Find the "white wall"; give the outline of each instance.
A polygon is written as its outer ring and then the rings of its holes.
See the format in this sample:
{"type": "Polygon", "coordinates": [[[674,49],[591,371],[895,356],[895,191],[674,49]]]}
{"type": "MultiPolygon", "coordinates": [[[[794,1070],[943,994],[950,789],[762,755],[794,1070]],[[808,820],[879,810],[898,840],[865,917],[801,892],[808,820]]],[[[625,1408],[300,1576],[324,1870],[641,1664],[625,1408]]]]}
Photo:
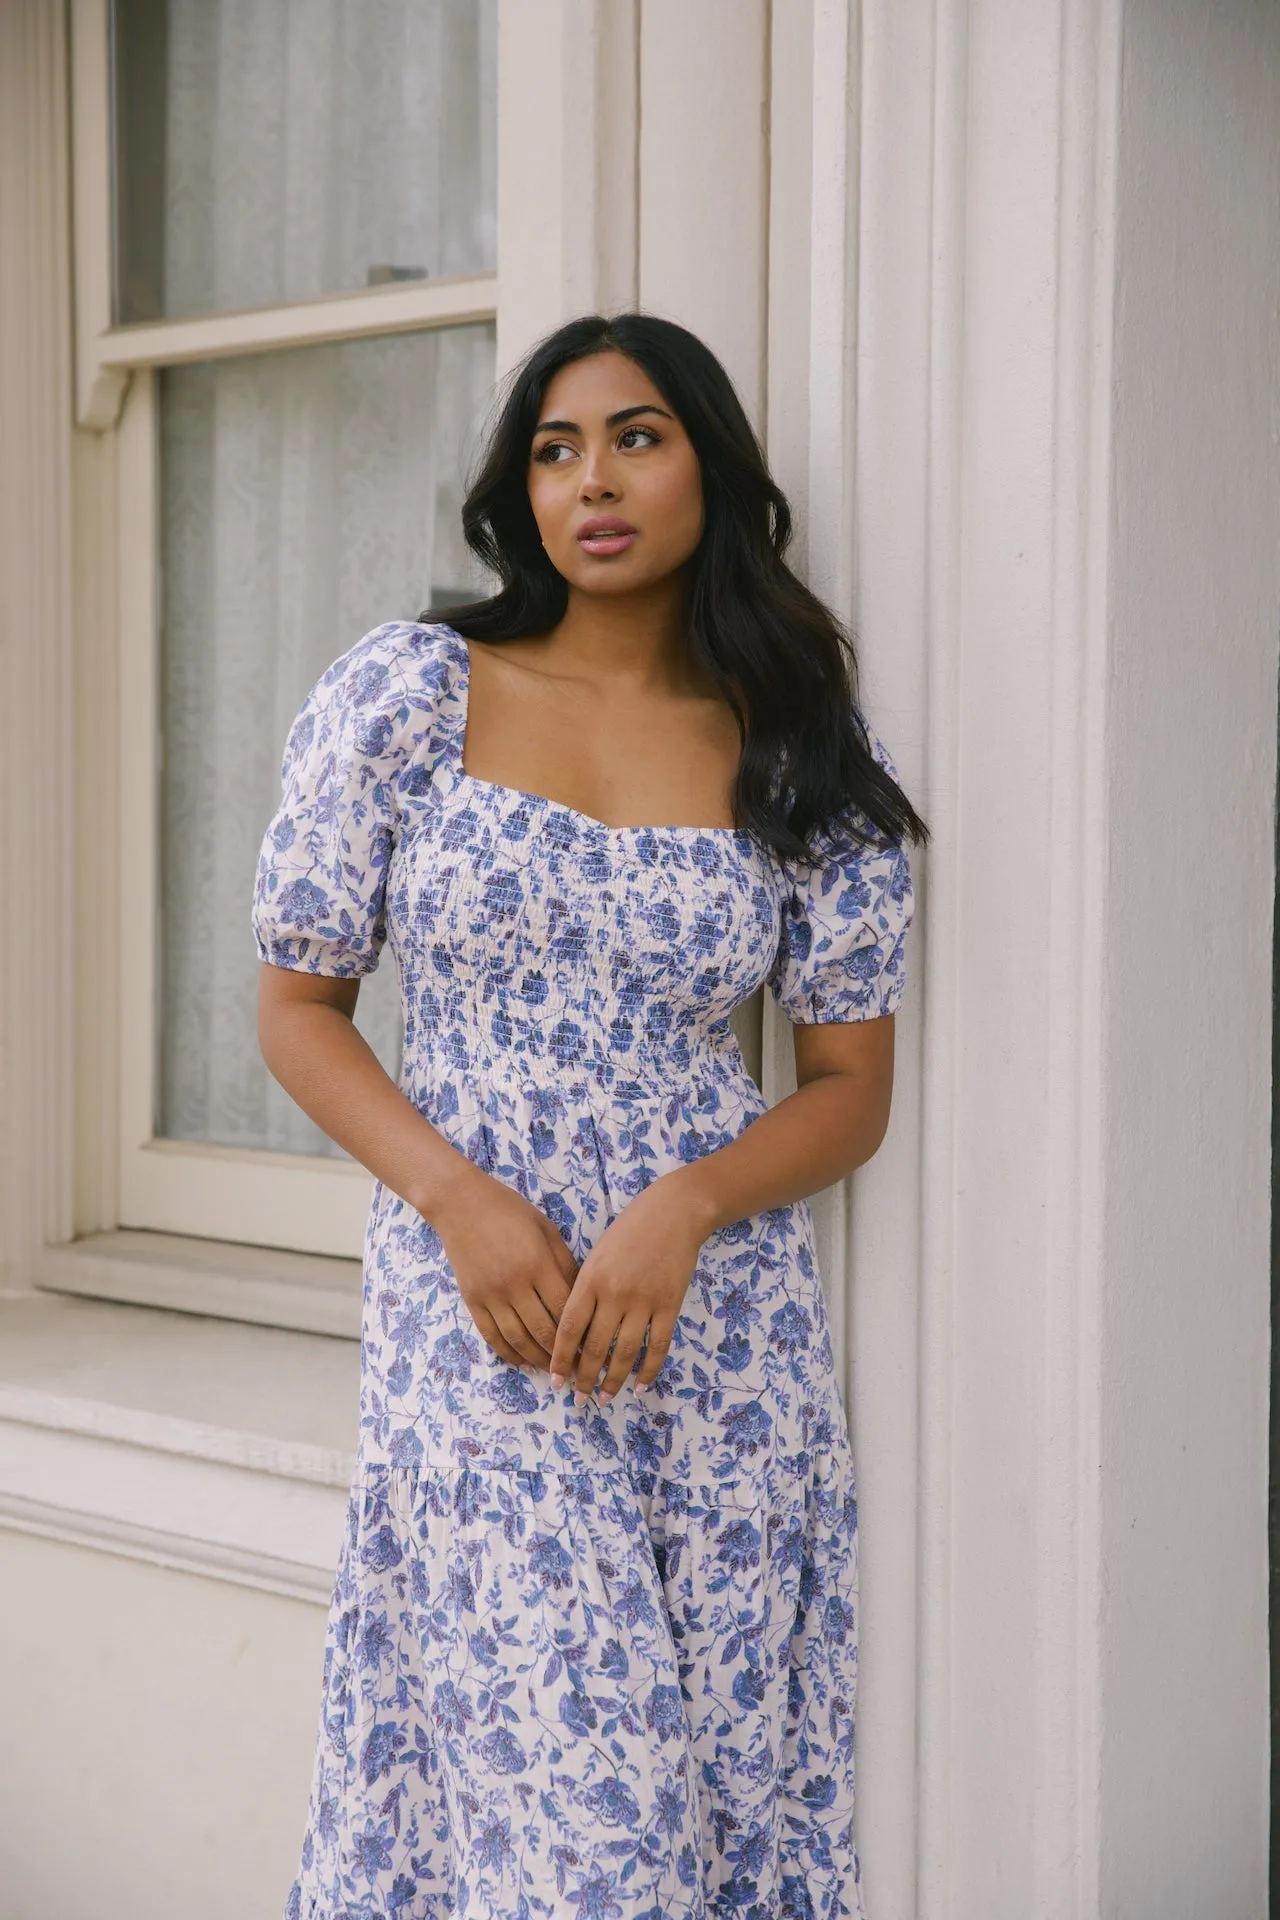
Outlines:
{"type": "Polygon", "coordinates": [[[322,1608],[25,1535],[0,1531],[0,1590],[4,1595],[4,1737],[0,1742],[0,1911],[6,1920],[268,1920],[279,1920],[297,1864],[319,1711],[325,1615],[322,1608]]]}
{"type": "Polygon", "coordinates": [[[1102,1586],[1100,1873],[1103,1914],[1159,1913],[1161,1920],[1248,1920],[1265,1912],[1267,1781],[1266,1598],[1271,930],[1277,631],[1280,627],[1280,335],[1280,8],[1250,0],[1132,0],[1126,11],[1118,178],[1115,465],[1107,702],[1110,843],[1106,898],[1107,1099],[1100,1459],[1102,1586]]]}

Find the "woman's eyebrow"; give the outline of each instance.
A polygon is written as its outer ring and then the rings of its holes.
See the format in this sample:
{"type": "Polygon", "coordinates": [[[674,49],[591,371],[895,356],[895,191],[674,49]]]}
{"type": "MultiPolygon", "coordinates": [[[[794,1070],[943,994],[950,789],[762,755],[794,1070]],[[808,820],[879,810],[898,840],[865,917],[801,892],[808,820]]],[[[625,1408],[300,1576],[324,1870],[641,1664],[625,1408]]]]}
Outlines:
{"type": "MultiPolygon", "coordinates": [[[[642,404],[622,409],[606,417],[605,425],[610,428],[642,413],[654,413],[670,420],[673,416],[664,409],[652,404],[642,404]]],[[[577,423],[562,419],[553,419],[540,422],[533,432],[553,431],[581,433],[583,428],[577,423]]]]}

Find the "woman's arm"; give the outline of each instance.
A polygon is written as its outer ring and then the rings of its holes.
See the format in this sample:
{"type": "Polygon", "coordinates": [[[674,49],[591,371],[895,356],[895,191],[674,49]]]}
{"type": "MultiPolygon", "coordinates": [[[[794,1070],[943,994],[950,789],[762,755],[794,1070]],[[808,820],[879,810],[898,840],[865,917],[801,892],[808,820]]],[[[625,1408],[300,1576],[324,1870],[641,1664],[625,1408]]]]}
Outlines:
{"type": "Polygon", "coordinates": [[[860,1021],[793,1027],[798,1090],[750,1124],[733,1142],[671,1175],[683,1184],[706,1235],[738,1219],[805,1198],[839,1180],[872,1157],[883,1140],[889,1120],[894,1066],[894,1015],[860,1021]]]}
{"type": "Polygon", "coordinates": [[[558,1315],[569,1298],[577,1264],[554,1225],[523,1197],[476,1166],[438,1132],[396,1086],[353,1023],[360,982],[263,964],[259,975],[258,1032],[260,1048],[270,1072],[325,1133],[423,1216],[440,1236],[465,1302],[487,1344],[512,1364],[548,1365],[558,1315]]]}
{"type": "Polygon", "coordinates": [[[648,1329],[648,1349],[634,1385],[641,1392],[661,1370],[702,1243],[711,1232],[736,1220],[805,1198],[838,1180],[873,1156],[884,1136],[890,1112],[894,1051],[894,1016],[794,1027],[798,1091],[749,1124],[733,1142],[661,1177],[627,1206],[584,1260],[558,1328],[550,1363],[557,1384],[573,1375],[578,1403],[594,1389],[612,1342],[614,1351],[598,1398],[606,1403],[626,1380],[648,1329]]]}

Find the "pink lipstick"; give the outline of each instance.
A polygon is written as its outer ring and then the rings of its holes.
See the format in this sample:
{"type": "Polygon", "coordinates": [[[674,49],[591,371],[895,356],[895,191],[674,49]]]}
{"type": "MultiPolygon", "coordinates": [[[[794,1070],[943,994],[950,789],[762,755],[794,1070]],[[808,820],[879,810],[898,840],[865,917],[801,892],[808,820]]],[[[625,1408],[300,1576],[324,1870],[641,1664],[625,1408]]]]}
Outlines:
{"type": "Polygon", "coordinates": [[[611,555],[625,552],[637,536],[637,530],[629,523],[615,516],[598,516],[585,521],[577,531],[576,537],[584,551],[599,555],[611,555]]]}

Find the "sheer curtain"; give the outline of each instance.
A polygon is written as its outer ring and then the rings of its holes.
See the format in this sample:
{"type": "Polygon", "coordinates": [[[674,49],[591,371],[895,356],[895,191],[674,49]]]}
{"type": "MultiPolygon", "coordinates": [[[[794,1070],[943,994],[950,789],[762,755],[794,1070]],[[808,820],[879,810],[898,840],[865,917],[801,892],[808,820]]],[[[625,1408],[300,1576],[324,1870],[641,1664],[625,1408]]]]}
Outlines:
{"type": "MultiPolygon", "coordinates": [[[[460,534],[464,471],[492,387],[493,328],[477,325],[343,342],[174,368],[160,375],[162,773],[158,1131],[170,1137],[304,1153],[339,1152],[266,1074],[255,1036],[257,965],[248,919],[257,846],[279,796],[279,760],[290,721],[316,677],[367,629],[386,619],[412,617],[435,598],[481,585],[460,534]]],[[[170,8],[165,308],[174,313],[300,297],[340,284],[363,256],[370,269],[475,265],[491,242],[492,192],[476,191],[477,143],[461,143],[457,194],[449,192],[449,102],[476,78],[463,60],[453,88],[440,49],[491,60],[490,6],[310,0],[304,5],[180,0],[170,8]],[[414,132],[403,151],[383,137],[387,117],[414,132]],[[334,120],[318,146],[307,124],[327,112],[334,120]]],[[[399,1022],[394,963],[389,953],[362,986],[357,1021],[391,1072],[398,1068],[399,1022]]]]}
{"type": "Polygon", "coordinates": [[[125,194],[118,278],[127,320],[265,306],[356,288],[395,274],[441,276],[493,268],[496,242],[496,0],[115,0],[117,161],[125,194]]]}

